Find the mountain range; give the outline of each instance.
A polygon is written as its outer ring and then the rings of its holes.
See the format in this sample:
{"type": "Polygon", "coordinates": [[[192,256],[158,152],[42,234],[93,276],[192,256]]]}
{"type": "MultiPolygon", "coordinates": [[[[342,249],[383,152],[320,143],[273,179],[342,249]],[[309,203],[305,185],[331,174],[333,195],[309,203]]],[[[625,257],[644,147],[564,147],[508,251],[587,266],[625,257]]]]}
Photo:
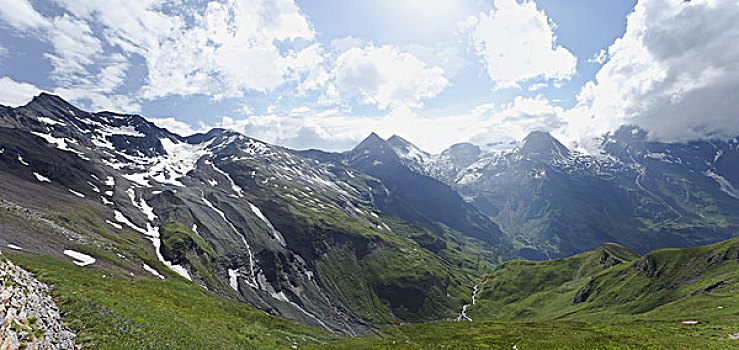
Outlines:
{"type": "MultiPolygon", "coordinates": [[[[737,139],[670,143],[654,141],[639,127],[626,126],[597,140],[598,148],[587,153],[569,148],[546,132],[533,132],[509,150],[491,152],[470,143],[455,144],[439,154],[429,154],[397,135],[386,140],[373,133],[350,151],[290,150],[221,128],[185,137],[158,127],[141,116],[106,112],[88,113],[51,94],[42,94],[19,108],[0,106],[0,204],[5,208],[0,225],[0,244],[101,269],[132,279],[182,279],[220,296],[240,301],[276,316],[302,322],[331,331],[356,335],[395,324],[457,319],[467,314],[461,311],[481,287],[482,306],[491,293],[480,279],[515,265],[498,264],[512,259],[551,260],[599,249],[609,241],[633,249],[608,248],[607,253],[623,263],[655,249],[694,247],[736,237],[739,232],[739,146],[737,139]]],[[[607,282],[590,281],[577,292],[579,300],[591,300],[607,282]]],[[[478,307],[471,317],[487,309],[478,307]]]]}

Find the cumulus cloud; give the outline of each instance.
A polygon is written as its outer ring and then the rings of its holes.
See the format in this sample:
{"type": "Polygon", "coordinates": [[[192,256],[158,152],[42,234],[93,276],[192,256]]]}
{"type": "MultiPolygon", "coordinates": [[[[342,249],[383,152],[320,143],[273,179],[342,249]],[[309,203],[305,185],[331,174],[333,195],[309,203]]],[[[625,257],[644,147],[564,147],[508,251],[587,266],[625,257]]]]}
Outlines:
{"type": "Polygon", "coordinates": [[[130,1],[124,0],[52,0],[62,11],[59,16],[44,17],[26,0],[0,0],[0,19],[15,28],[19,33],[47,42],[53,49],[44,55],[53,65],[52,79],[58,86],[58,93],[66,93],[65,98],[90,100],[91,108],[119,106],[129,111],[140,103],[134,100],[162,98],[166,96],[204,94],[217,99],[225,97],[240,97],[249,91],[267,92],[287,82],[301,81],[300,92],[316,89],[328,79],[325,72],[316,69],[322,58],[322,49],[314,41],[315,32],[293,0],[257,1],[242,0],[226,1],[212,1],[202,4],[185,3],[172,8],[157,0],[130,1]],[[124,82],[130,64],[119,59],[141,59],[145,65],[146,75],[140,90],[121,95],[117,90],[124,82]]]}
{"type": "Polygon", "coordinates": [[[362,48],[353,48],[341,54],[336,61],[336,66],[333,72],[339,91],[343,94],[358,96],[364,103],[377,105],[381,109],[385,109],[391,106],[405,105],[415,107],[422,106],[422,100],[435,97],[450,83],[445,76],[442,68],[436,66],[431,67],[414,56],[389,46],[376,47],[372,45],[368,45],[362,48]]]}
{"type": "Polygon", "coordinates": [[[604,49],[602,49],[591,58],[587,60],[587,62],[592,63],[602,64],[606,61],[608,57],[608,52],[604,49]]]}
{"type": "Polygon", "coordinates": [[[201,132],[206,132],[211,128],[203,126],[199,128],[193,128],[192,126],[173,117],[154,118],[150,117],[146,117],[147,120],[151,122],[158,127],[166,129],[182,136],[187,136],[195,134],[201,132]]]}
{"type": "Polygon", "coordinates": [[[53,52],[45,54],[54,67],[50,76],[63,86],[68,87],[84,82],[89,82],[88,76],[88,67],[94,63],[98,55],[102,54],[103,50],[101,41],[95,37],[87,23],[74,19],[66,14],[55,18],[51,22],[53,29],[48,32],[48,40],[52,44],[53,52]]]}
{"type": "Polygon", "coordinates": [[[39,28],[43,28],[49,26],[48,21],[36,11],[28,0],[0,0],[0,18],[10,25],[21,30],[29,30],[39,28]]]}
{"type": "Polygon", "coordinates": [[[19,82],[16,81],[7,77],[0,77],[0,91],[3,91],[0,95],[0,104],[13,107],[24,105],[30,101],[35,96],[39,94],[42,90],[31,84],[19,82]]]}
{"type": "Polygon", "coordinates": [[[469,33],[476,51],[485,64],[487,72],[497,88],[517,87],[521,83],[536,79],[553,80],[557,81],[568,79],[576,72],[577,58],[565,48],[556,44],[556,38],[552,30],[554,25],[549,20],[544,12],[538,10],[535,2],[527,0],[519,3],[515,0],[494,0],[494,10],[470,18],[461,25],[463,30],[469,33]]]}
{"type": "Polygon", "coordinates": [[[513,102],[502,106],[497,110],[484,106],[477,107],[473,112],[478,115],[476,123],[480,128],[469,140],[474,143],[486,145],[494,149],[508,149],[512,143],[521,140],[532,131],[541,131],[557,133],[566,126],[566,122],[563,118],[564,109],[551,103],[548,99],[538,96],[534,98],[528,98],[517,96],[513,102]]]}
{"type": "Polygon", "coordinates": [[[56,0],[78,17],[105,27],[104,35],[108,43],[125,53],[138,55],[145,60],[148,72],[146,85],[142,87],[141,96],[147,99],[154,99],[171,95],[207,94],[215,98],[243,96],[244,91],[265,92],[274,89],[284,83],[302,77],[306,56],[316,51],[314,47],[308,47],[309,53],[288,44],[296,40],[313,41],[314,31],[293,0],[261,1],[243,1],[209,2],[201,8],[190,8],[187,4],[182,7],[192,13],[192,18],[170,11],[164,11],[158,1],[95,0],[82,2],[71,0],[56,0]],[[286,44],[289,50],[281,50],[280,43],[286,44]]]}
{"type": "MultiPolygon", "coordinates": [[[[116,89],[123,83],[128,65],[127,59],[118,53],[105,53],[103,41],[95,35],[88,22],[76,18],[66,13],[58,16],[44,17],[39,13],[25,0],[15,0],[4,4],[0,3],[0,16],[6,23],[10,24],[23,35],[28,35],[50,44],[51,50],[43,55],[51,63],[52,69],[48,76],[56,85],[52,92],[74,102],[88,101],[90,108],[96,110],[105,109],[128,112],[136,112],[140,107],[131,97],[115,93],[116,89]],[[18,16],[23,16],[24,20],[17,19],[18,16]]],[[[79,6],[81,2],[74,2],[79,6]]]]}
{"type": "Polygon", "coordinates": [[[496,149],[505,149],[524,138],[530,132],[536,130],[557,133],[564,125],[563,110],[541,96],[533,98],[518,97],[511,103],[502,105],[488,104],[479,105],[464,113],[434,117],[425,117],[409,106],[398,106],[379,117],[347,114],[335,109],[320,110],[304,107],[294,109],[285,114],[272,113],[238,118],[223,116],[216,123],[194,127],[173,118],[149,118],[158,126],[186,135],[205,131],[214,127],[230,129],[267,142],[298,149],[317,148],[334,151],[341,151],[352,148],[370,133],[375,132],[386,138],[394,134],[401,135],[428,152],[439,153],[450,144],[469,141],[496,149]]]}
{"type": "Polygon", "coordinates": [[[579,105],[568,113],[569,133],[575,135],[592,135],[614,129],[624,124],[636,124],[648,130],[654,138],[666,141],[685,141],[702,138],[731,137],[739,134],[739,66],[739,35],[739,3],[733,0],[642,0],[637,4],[633,13],[629,16],[625,34],[608,48],[608,60],[596,75],[595,81],[585,85],[578,96],[579,105]]]}

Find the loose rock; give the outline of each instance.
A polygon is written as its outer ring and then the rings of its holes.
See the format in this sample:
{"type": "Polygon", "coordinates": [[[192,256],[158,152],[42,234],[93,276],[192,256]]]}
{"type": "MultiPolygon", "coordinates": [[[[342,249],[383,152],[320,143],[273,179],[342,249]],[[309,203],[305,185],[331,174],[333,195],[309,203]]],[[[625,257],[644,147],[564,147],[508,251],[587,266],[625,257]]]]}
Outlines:
{"type": "Polygon", "coordinates": [[[64,326],[57,307],[49,294],[51,287],[37,280],[26,271],[10,262],[0,260],[0,279],[2,283],[0,294],[0,315],[3,315],[0,331],[0,350],[35,349],[48,349],[52,350],[73,349],[80,349],[75,344],[76,335],[64,326]]]}

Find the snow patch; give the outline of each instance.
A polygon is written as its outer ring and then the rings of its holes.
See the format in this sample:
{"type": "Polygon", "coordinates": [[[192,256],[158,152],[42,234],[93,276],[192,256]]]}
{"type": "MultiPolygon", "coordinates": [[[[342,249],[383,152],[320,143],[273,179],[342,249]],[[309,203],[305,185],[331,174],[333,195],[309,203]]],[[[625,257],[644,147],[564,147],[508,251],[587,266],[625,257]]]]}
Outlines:
{"type": "Polygon", "coordinates": [[[723,150],[718,149],[714,157],[714,162],[715,164],[718,160],[723,154],[723,150]]]}
{"type": "Polygon", "coordinates": [[[75,259],[74,263],[79,266],[86,266],[92,264],[96,262],[96,259],[91,256],[88,255],[77,251],[71,250],[68,249],[63,251],[64,254],[74,259],[75,259]]]}
{"type": "Polygon", "coordinates": [[[7,244],[7,247],[14,250],[23,250],[23,248],[14,244],[7,244]]]}
{"type": "Polygon", "coordinates": [[[44,139],[48,143],[63,151],[71,152],[73,153],[80,154],[81,152],[75,150],[69,147],[68,143],[76,143],[76,141],[67,139],[54,137],[50,134],[46,134],[38,132],[30,132],[33,134],[44,139]]]}
{"type": "Polygon", "coordinates": [[[155,269],[146,264],[143,264],[143,268],[150,273],[155,276],[163,280],[166,278],[162,275],[155,269]]]}
{"type": "Polygon", "coordinates": [[[120,230],[123,229],[122,225],[119,224],[106,219],[106,223],[107,223],[116,228],[120,230]]]}
{"type": "Polygon", "coordinates": [[[101,192],[98,187],[91,182],[89,181],[87,181],[88,185],[90,185],[92,190],[97,193],[100,193],[101,192]]]}
{"type": "Polygon", "coordinates": [[[238,279],[239,275],[238,270],[230,269],[228,269],[229,280],[229,284],[231,288],[238,292],[238,279]]]}
{"type": "Polygon", "coordinates": [[[206,163],[210,164],[216,172],[217,172],[223,175],[229,182],[234,192],[236,192],[239,197],[243,197],[243,192],[242,188],[235,183],[229,174],[215,166],[215,164],[209,161],[206,161],[206,163]]]}
{"type": "Polygon", "coordinates": [[[201,157],[211,153],[206,149],[212,142],[212,140],[206,143],[198,144],[191,144],[182,142],[174,142],[168,138],[162,138],[160,141],[168,156],[159,158],[157,163],[151,166],[151,170],[148,175],[159,183],[169,184],[179,186],[185,186],[176,179],[181,178],[194,169],[197,162],[201,157]]]}
{"type": "Polygon", "coordinates": [[[107,126],[98,130],[99,133],[106,138],[110,136],[115,135],[134,137],[146,137],[146,135],[140,132],[133,126],[121,126],[117,127],[107,126]]]}
{"type": "Polygon", "coordinates": [[[126,225],[134,230],[146,235],[147,234],[147,230],[137,226],[134,224],[118,210],[114,210],[115,216],[115,220],[122,224],[126,225]]]}
{"type": "Polygon", "coordinates": [[[171,270],[188,280],[193,281],[187,270],[181,265],[176,265],[165,259],[161,252],[161,242],[158,228],[153,226],[149,223],[147,223],[147,227],[145,235],[152,243],[154,247],[157,258],[161,262],[171,270]]]}
{"type": "Polygon", "coordinates": [[[720,175],[710,170],[706,170],[704,174],[714,179],[720,186],[720,190],[732,197],[739,199],[739,192],[727,179],[720,175]]]}
{"type": "Polygon", "coordinates": [[[68,187],[68,191],[73,194],[79,197],[83,198],[87,197],[85,195],[81,193],[76,191],[69,188],[68,187]]]}
{"type": "Polygon", "coordinates": [[[40,116],[42,117],[37,117],[38,120],[43,123],[51,125],[62,125],[65,123],[62,123],[53,119],[46,117],[40,116]]]}
{"type": "Polygon", "coordinates": [[[216,207],[213,203],[206,199],[204,195],[201,195],[201,199],[204,203],[218,214],[229,226],[237,235],[239,235],[247,250],[249,258],[249,262],[251,275],[251,281],[245,281],[254,288],[258,288],[258,284],[256,278],[255,264],[254,257],[253,253],[249,244],[246,240],[244,234],[237,229],[230,220],[226,217],[225,213],[216,207]]]}
{"type": "Polygon", "coordinates": [[[33,173],[33,174],[37,179],[38,181],[42,182],[46,182],[50,183],[51,181],[50,179],[36,172],[33,173]]]}
{"type": "Polygon", "coordinates": [[[290,302],[289,298],[285,295],[283,291],[282,291],[275,293],[271,293],[271,296],[276,299],[279,300],[286,302],[290,302]]]}
{"type": "Polygon", "coordinates": [[[254,214],[262,220],[267,226],[273,235],[274,238],[279,241],[282,246],[285,246],[286,244],[281,234],[273,225],[264,215],[259,208],[250,202],[248,202],[251,209],[254,214]]]}

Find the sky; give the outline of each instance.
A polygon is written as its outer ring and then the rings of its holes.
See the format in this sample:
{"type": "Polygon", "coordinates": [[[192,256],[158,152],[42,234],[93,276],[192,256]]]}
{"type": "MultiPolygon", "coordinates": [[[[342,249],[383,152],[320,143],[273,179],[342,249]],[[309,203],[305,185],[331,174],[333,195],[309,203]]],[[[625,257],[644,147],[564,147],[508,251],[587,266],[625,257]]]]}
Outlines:
{"type": "Polygon", "coordinates": [[[596,137],[625,125],[640,125],[656,140],[674,142],[739,136],[739,0],[569,0],[547,1],[517,0],[196,0],[0,0],[0,104],[19,106],[43,90],[58,95],[84,109],[141,114],[159,126],[186,135],[216,127],[230,128],[264,141],[298,149],[316,148],[338,151],[351,148],[373,131],[386,138],[396,133],[434,154],[455,143],[468,142],[504,149],[533,131],[547,131],[572,146],[585,147],[596,137]]]}

